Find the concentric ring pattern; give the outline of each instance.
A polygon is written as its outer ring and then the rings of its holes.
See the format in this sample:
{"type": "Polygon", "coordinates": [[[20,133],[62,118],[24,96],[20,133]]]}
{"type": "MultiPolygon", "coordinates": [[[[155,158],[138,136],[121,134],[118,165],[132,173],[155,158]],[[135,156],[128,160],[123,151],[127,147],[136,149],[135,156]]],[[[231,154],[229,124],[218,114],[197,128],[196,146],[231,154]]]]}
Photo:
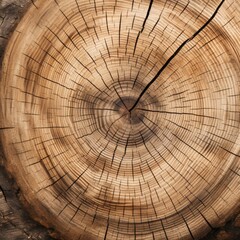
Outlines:
{"type": "Polygon", "coordinates": [[[46,226],[55,228],[64,239],[198,239],[213,228],[220,225],[239,207],[240,193],[239,129],[240,125],[240,54],[239,39],[240,33],[239,16],[240,4],[232,0],[221,1],[173,0],[132,1],[126,0],[38,0],[30,8],[18,26],[11,39],[5,54],[1,84],[2,121],[9,128],[1,131],[2,141],[7,160],[6,165],[20,187],[26,205],[34,209],[35,217],[46,226]],[[170,57],[174,56],[150,87],[146,87],[170,57]],[[187,39],[186,45],[176,52],[187,39]],[[137,106],[130,110],[138,100],[137,106]]]}

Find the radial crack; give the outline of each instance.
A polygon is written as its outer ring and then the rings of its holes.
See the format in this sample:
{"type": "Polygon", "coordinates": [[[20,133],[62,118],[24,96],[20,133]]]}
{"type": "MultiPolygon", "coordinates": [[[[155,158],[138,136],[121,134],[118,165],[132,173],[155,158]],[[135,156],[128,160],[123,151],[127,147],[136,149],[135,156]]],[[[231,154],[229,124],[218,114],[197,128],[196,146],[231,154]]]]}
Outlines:
{"type": "Polygon", "coordinates": [[[152,7],[153,1],[154,0],[151,0],[149,6],[146,17],[145,17],[141,31],[141,34],[143,32],[145,25],[150,13],[152,7]]]}
{"type": "Polygon", "coordinates": [[[222,0],[212,15],[204,25],[200,28],[189,38],[184,41],[170,57],[160,69],[150,82],[149,82],[140,94],[135,103],[129,110],[130,113],[137,105],[139,101],[148,89],[156,80],[165,69],[178,54],[185,45],[192,40],[204,30],[211,22],[214,18],[225,1],[226,0],[222,0]]]}

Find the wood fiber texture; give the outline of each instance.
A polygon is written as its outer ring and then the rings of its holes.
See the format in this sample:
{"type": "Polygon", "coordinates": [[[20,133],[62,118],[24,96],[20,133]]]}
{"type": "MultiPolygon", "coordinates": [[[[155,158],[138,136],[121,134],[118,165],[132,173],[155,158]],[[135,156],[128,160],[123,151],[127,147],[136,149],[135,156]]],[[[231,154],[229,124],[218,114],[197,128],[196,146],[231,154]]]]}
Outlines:
{"type": "MultiPolygon", "coordinates": [[[[122,1],[38,0],[32,4],[13,34],[4,55],[1,82],[1,139],[5,158],[4,165],[14,178],[20,190],[22,200],[36,220],[45,226],[56,230],[62,239],[170,239],[199,239],[215,228],[225,225],[226,221],[239,210],[240,200],[239,120],[240,108],[240,64],[239,60],[240,4],[235,0],[212,1],[182,0],[122,1]]],[[[226,237],[221,231],[217,237],[226,237]]]]}

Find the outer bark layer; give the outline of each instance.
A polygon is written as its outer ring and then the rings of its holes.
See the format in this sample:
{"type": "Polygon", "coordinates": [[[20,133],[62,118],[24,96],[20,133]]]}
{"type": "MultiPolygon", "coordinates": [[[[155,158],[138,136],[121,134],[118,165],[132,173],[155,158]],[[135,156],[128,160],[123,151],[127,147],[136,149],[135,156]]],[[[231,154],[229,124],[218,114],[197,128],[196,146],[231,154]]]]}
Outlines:
{"type": "Polygon", "coordinates": [[[23,240],[27,239],[44,240],[51,240],[49,234],[53,232],[53,230],[48,230],[36,223],[29,217],[27,212],[24,208],[19,201],[19,190],[12,180],[7,176],[3,168],[4,167],[0,167],[0,240],[23,240]]]}
{"type": "MultiPolygon", "coordinates": [[[[44,229],[37,224],[31,221],[23,209],[21,204],[19,204],[18,199],[20,195],[18,188],[13,186],[13,181],[8,178],[4,172],[3,167],[0,170],[0,210],[2,215],[0,229],[1,227],[0,239],[23,239],[31,238],[34,239],[50,239],[49,234],[50,230],[44,229]]],[[[1,26],[1,49],[2,53],[13,27],[24,11],[25,1],[2,1],[0,16],[1,26]]],[[[232,220],[224,227],[212,231],[205,239],[238,239],[240,235],[239,224],[239,215],[236,220],[232,220]]],[[[127,123],[129,122],[136,124],[146,116],[140,112],[142,111],[137,111],[131,114],[125,113],[127,108],[129,109],[135,98],[128,99],[130,98],[125,97],[116,102],[116,110],[123,114],[127,123]]],[[[2,128],[8,127],[5,122],[2,122],[2,128]]],[[[144,28],[146,25],[146,20],[144,23],[144,28]]],[[[142,108],[141,102],[139,108],[142,108]]],[[[38,216],[38,213],[34,214],[38,216]]]]}

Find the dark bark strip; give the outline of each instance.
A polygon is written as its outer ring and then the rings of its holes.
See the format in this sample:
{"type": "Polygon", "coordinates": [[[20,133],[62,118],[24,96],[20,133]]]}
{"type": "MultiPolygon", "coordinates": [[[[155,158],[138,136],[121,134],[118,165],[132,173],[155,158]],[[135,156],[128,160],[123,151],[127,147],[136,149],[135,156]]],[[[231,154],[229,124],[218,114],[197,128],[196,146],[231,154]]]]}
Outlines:
{"type": "Polygon", "coordinates": [[[226,0],[222,0],[221,2],[216,9],[213,14],[204,25],[189,38],[184,41],[177,49],[172,55],[165,63],[157,73],[154,77],[146,86],[140,94],[135,103],[129,110],[130,113],[137,105],[140,100],[144,94],[148,89],[156,80],[165,69],[170,63],[177,55],[186,44],[192,40],[206,28],[211,22],[214,18],[225,1],[226,0]]]}

